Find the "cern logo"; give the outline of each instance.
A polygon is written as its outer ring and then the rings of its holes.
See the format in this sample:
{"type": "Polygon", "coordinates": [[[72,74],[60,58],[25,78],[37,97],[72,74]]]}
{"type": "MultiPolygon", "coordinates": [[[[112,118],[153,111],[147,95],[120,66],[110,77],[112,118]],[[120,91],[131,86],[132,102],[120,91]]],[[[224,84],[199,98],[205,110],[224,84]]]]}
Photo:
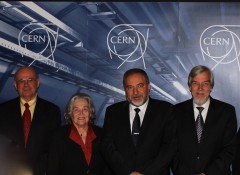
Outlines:
{"type": "Polygon", "coordinates": [[[54,62],[54,55],[53,55],[56,49],[57,43],[58,33],[58,29],[55,25],[51,24],[37,23],[30,23],[22,28],[18,36],[18,45],[29,50],[29,54],[31,54],[31,52],[35,53],[38,55],[37,59],[32,62],[31,64],[35,61],[40,59],[44,57],[45,58],[50,59],[50,56],[54,62]],[[56,28],[55,30],[52,28],[56,28]]]}
{"type": "Polygon", "coordinates": [[[202,54],[204,59],[209,58],[213,60],[216,63],[212,69],[212,70],[216,68],[219,64],[223,65],[232,63],[236,61],[240,72],[240,64],[239,60],[240,50],[240,40],[239,25],[214,25],[205,29],[202,33],[200,37],[200,46],[202,54]]]}
{"type": "Polygon", "coordinates": [[[145,24],[121,24],[112,28],[109,32],[107,38],[107,44],[109,52],[110,58],[112,59],[115,57],[119,59],[120,59],[121,63],[118,67],[117,69],[118,69],[125,63],[131,63],[137,61],[141,59],[143,63],[144,68],[146,69],[145,62],[144,54],[145,54],[147,48],[148,40],[149,28],[147,28],[146,32],[144,33],[136,29],[136,27],[147,27],[151,26],[153,25],[145,24]]]}

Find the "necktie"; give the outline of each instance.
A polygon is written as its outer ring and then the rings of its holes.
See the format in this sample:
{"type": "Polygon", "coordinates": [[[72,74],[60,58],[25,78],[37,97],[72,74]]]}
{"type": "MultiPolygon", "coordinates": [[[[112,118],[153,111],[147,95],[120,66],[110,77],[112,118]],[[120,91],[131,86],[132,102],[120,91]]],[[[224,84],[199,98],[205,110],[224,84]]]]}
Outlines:
{"type": "Polygon", "coordinates": [[[26,103],[23,105],[25,106],[25,110],[23,114],[23,123],[24,135],[25,147],[27,142],[29,131],[30,131],[31,121],[31,113],[29,109],[29,105],[30,104],[26,103]]]}
{"type": "Polygon", "coordinates": [[[202,112],[204,108],[202,107],[197,107],[197,108],[199,111],[199,113],[196,120],[196,129],[197,131],[198,143],[200,143],[202,131],[203,129],[203,123],[204,125],[203,118],[201,112],[202,112]]]}
{"type": "Polygon", "coordinates": [[[139,114],[138,114],[140,110],[139,108],[136,108],[134,109],[136,112],[133,122],[132,129],[132,137],[134,145],[136,146],[138,137],[139,136],[140,128],[140,118],[139,114]]]}

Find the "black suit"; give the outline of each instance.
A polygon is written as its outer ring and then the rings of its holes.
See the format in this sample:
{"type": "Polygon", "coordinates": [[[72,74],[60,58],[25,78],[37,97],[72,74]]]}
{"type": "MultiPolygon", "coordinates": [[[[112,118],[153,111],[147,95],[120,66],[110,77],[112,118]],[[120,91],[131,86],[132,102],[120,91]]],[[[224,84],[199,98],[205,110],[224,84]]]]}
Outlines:
{"type": "Polygon", "coordinates": [[[88,165],[85,158],[84,153],[81,148],[81,146],[76,143],[72,140],[69,137],[71,130],[71,125],[64,126],[55,133],[53,141],[51,146],[48,163],[48,168],[47,175],[88,175],[86,174],[93,175],[103,175],[106,165],[103,160],[100,154],[99,147],[100,142],[102,135],[102,128],[92,125],[93,130],[96,136],[95,140],[93,140],[92,145],[92,155],[89,166],[88,165]]]}
{"type": "Polygon", "coordinates": [[[236,138],[236,153],[233,161],[232,168],[232,175],[240,175],[240,130],[239,128],[236,138]]]}
{"type": "Polygon", "coordinates": [[[178,150],[175,159],[173,167],[175,175],[192,175],[200,173],[204,173],[207,175],[231,175],[230,168],[235,151],[235,144],[234,144],[237,127],[237,121],[235,112],[235,108],[231,105],[217,100],[210,97],[210,103],[202,134],[201,143],[198,143],[197,138],[195,123],[194,113],[193,108],[193,99],[175,105],[175,115],[177,119],[177,130],[178,150]]]}
{"type": "Polygon", "coordinates": [[[109,164],[114,174],[123,175],[129,175],[133,171],[137,171],[147,175],[165,175],[169,174],[169,163],[173,157],[174,151],[173,134],[174,136],[174,122],[172,117],[170,116],[172,108],[172,104],[166,102],[153,99],[150,98],[141,127],[137,146],[135,147],[132,141],[129,112],[129,102],[125,101],[114,104],[108,107],[106,111],[104,126],[105,135],[103,145],[103,154],[106,160],[109,164]]]}
{"type": "MultiPolygon", "coordinates": [[[[23,149],[30,165],[33,169],[35,175],[41,175],[45,172],[46,166],[46,160],[52,133],[55,129],[61,125],[61,120],[60,109],[54,104],[38,97],[37,96],[37,100],[29,134],[28,141],[25,149],[23,149]]],[[[15,98],[0,105],[0,133],[6,136],[21,147],[24,148],[24,140],[22,120],[21,114],[20,103],[20,98],[15,98]]]]}

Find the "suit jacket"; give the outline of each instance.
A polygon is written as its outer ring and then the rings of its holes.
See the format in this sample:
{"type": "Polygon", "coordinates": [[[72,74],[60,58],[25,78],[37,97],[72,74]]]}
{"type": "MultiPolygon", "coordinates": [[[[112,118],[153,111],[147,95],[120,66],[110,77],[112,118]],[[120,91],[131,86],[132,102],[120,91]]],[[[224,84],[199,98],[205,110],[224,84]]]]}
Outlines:
{"type": "Polygon", "coordinates": [[[0,135],[0,175],[16,175],[20,174],[20,172],[18,173],[13,172],[16,171],[14,170],[19,171],[15,169],[17,168],[12,168],[19,164],[22,163],[22,159],[21,150],[19,150],[17,145],[13,143],[10,139],[1,134],[0,135]]]}
{"type": "Polygon", "coordinates": [[[177,119],[177,137],[178,149],[177,154],[175,158],[173,166],[173,170],[175,175],[192,175],[204,172],[207,175],[231,175],[230,167],[235,151],[235,144],[234,144],[237,127],[237,121],[235,112],[235,108],[231,105],[212,98],[210,96],[210,103],[202,134],[201,143],[198,143],[197,138],[195,123],[194,113],[193,108],[193,99],[175,105],[175,109],[174,112],[177,119]]]}
{"type": "Polygon", "coordinates": [[[240,129],[238,129],[238,132],[236,138],[236,154],[235,154],[232,166],[232,175],[239,175],[240,173],[240,129]]]}
{"type": "Polygon", "coordinates": [[[33,117],[30,130],[27,144],[25,150],[24,145],[24,138],[22,121],[20,105],[20,98],[16,98],[9,101],[5,102],[0,105],[0,133],[8,137],[22,148],[26,157],[27,162],[29,163],[31,168],[33,169],[34,175],[42,175],[46,170],[46,160],[50,142],[51,138],[53,132],[56,128],[61,126],[61,120],[60,109],[54,104],[41,98],[37,97],[37,100],[33,117]]]}
{"type": "Polygon", "coordinates": [[[100,153],[100,142],[102,135],[102,128],[98,127],[99,126],[92,125],[93,130],[96,136],[92,143],[92,155],[89,166],[86,161],[84,153],[80,145],[79,145],[69,138],[71,130],[71,125],[67,125],[60,128],[55,134],[51,146],[48,163],[48,168],[47,175],[99,175],[103,175],[106,165],[103,160],[100,153]]]}
{"type": "Polygon", "coordinates": [[[169,174],[169,163],[173,157],[175,145],[173,139],[175,129],[174,128],[174,121],[171,115],[172,104],[167,102],[153,99],[150,98],[141,127],[138,142],[136,146],[133,145],[131,133],[129,110],[129,102],[125,101],[114,104],[108,107],[106,110],[104,125],[104,130],[103,149],[103,155],[112,170],[112,174],[123,175],[129,175],[133,171],[137,171],[147,175],[165,175],[169,174]]]}

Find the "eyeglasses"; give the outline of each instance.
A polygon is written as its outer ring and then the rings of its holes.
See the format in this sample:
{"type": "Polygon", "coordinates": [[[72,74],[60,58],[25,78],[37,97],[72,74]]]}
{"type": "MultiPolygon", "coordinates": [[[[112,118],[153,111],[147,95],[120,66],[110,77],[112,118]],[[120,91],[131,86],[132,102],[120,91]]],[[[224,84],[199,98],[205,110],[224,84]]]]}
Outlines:
{"type": "Polygon", "coordinates": [[[192,81],[191,84],[192,87],[198,87],[207,88],[211,86],[211,85],[210,81],[206,81],[199,83],[201,82],[192,81]]]}
{"type": "Polygon", "coordinates": [[[29,79],[22,79],[16,80],[17,84],[20,84],[31,83],[35,82],[36,79],[32,78],[27,78],[29,79]]]}

